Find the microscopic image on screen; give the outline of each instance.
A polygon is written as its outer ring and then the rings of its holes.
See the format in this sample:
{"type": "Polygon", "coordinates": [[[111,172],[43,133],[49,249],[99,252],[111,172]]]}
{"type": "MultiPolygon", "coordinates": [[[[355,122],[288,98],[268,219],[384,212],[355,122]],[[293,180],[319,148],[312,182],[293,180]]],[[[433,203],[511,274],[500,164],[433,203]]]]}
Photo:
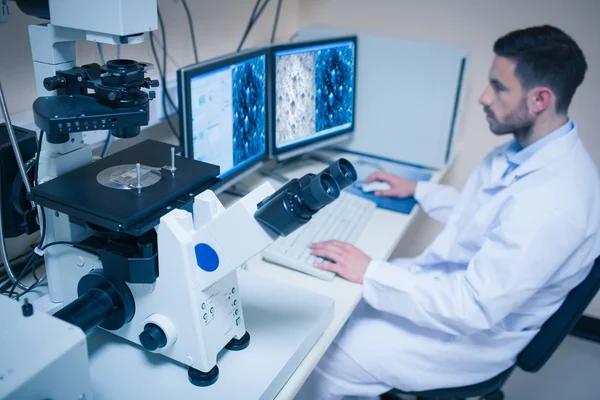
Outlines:
{"type": "Polygon", "coordinates": [[[354,81],[354,50],[352,45],[347,45],[321,50],[316,52],[315,80],[316,84],[316,128],[317,132],[341,126],[352,122],[354,81]]]}
{"type": "Polygon", "coordinates": [[[261,56],[246,62],[235,67],[232,72],[232,86],[233,96],[232,100],[233,122],[233,152],[234,166],[239,164],[265,151],[266,121],[266,102],[265,57],[261,56]]]}
{"type": "Polygon", "coordinates": [[[281,145],[304,138],[309,137],[315,134],[315,95],[314,76],[315,54],[311,52],[279,56],[276,60],[276,134],[276,145],[281,145]]]}

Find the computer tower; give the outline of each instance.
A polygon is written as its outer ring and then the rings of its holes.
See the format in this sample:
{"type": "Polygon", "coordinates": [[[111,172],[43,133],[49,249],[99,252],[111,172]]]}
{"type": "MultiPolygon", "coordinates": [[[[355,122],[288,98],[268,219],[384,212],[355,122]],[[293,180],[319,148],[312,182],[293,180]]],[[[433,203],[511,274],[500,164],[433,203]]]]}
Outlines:
{"type": "MultiPolygon", "coordinates": [[[[26,233],[34,233],[28,229],[24,223],[24,212],[31,209],[31,204],[25,199],[25,190],[5,123],[0,123],[0,168],[2,212],[2,220],[5,237],[16,237],[26,233]]],[[[35,167],[35,157],[37,150],[36,132],[14,126],[16,139],[28,174],[30,184],[34,185],[33,182],[35,167]]]]}

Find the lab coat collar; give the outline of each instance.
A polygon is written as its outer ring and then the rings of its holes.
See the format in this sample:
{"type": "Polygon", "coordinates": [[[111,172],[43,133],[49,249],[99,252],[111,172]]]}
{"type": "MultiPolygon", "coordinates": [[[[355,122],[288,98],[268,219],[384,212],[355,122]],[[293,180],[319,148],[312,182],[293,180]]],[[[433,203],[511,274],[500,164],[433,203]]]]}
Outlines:
{"type": "Polygon", "coordinates": [[[510,142],[497,148],[492,159],[491,172],[491,179],[489,185],[486,189],[497,189],[509,186],[516,180],[549,164],[570,150],[579,141],[577,125],[573,122],[573,128],[565,135],[556,139],[542,147],[525,162],[509,173],[502,177],[502,175],[508,166],[506,159],[505,153],[510,145],[510,142]]]}

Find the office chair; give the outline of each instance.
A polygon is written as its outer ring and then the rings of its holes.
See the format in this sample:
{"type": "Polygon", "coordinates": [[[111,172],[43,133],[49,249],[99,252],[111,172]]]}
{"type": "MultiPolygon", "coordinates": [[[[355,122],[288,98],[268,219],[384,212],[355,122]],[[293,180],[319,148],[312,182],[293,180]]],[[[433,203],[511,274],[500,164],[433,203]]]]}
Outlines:
{"type": "Polygon", "coordinates": [[[397,389],[393,389],[381,396],[381,400],[397,400],[400,395],[412,395],[424,400],[459,400],[471,397],[479,397],[486,400],[501,400],[505,398],[501,388],[516,366],[528,372],[535,372],[539,371],[570,332],[600,288],[600,256],[595,261],[592,269],[588,276],[576,287],[569,293],[561,306],[543,325],[539,332],[518,356],[515,365],[496,376],[484,382],[468,386],[444,389],[438,389],[419,392],[403,392],[397,389]]]}

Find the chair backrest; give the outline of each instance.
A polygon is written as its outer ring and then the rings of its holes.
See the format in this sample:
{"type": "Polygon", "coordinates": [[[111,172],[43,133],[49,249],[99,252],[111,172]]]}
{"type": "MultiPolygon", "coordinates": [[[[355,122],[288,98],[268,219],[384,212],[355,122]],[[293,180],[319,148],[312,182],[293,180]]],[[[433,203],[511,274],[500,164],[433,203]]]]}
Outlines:
{"type": "Polygon", "coordinates": [[[517,359],[517,364],[521,369],[531,372],[537,372],[547,361],[565,338],[571,331],[600,288],[600,256],[595,261],[591,271],[585,279],[576,287],[570,292],[561,306],[543,325],[539,332],[528,345],[519,355],[517,359]]]}

